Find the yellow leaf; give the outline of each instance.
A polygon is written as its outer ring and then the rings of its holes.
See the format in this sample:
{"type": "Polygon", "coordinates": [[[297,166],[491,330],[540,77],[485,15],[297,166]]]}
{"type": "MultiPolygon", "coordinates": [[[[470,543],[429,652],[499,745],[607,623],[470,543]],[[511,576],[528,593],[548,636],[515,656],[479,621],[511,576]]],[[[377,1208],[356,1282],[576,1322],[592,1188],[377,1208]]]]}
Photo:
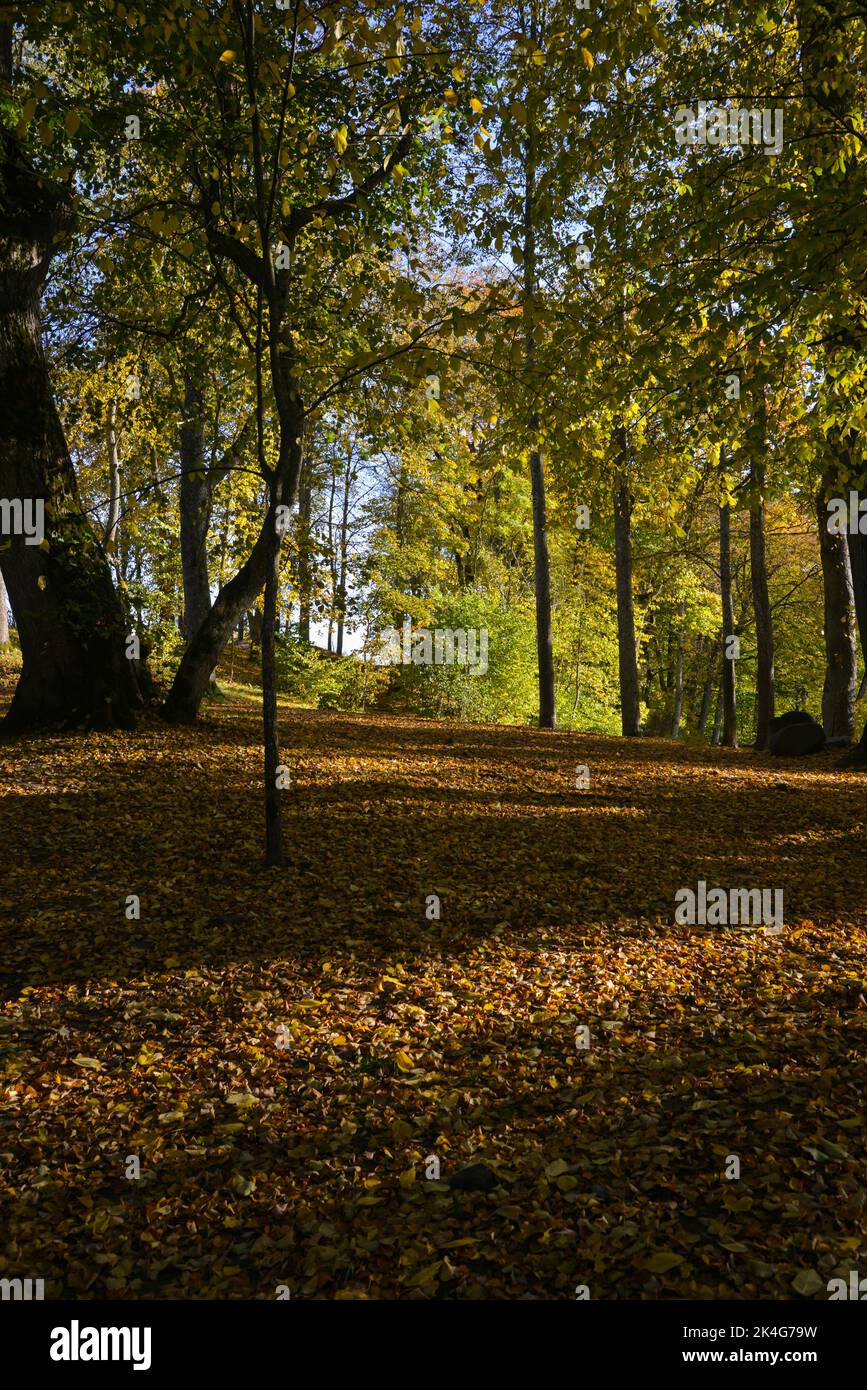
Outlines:
{"type": "Polygon", "coordinates": [[[396,1052],[395,1059],[400,1070],[404,1072],[408,1072],[414,1070],[414,1064],[411,1057],[403,1050],[396,1052]]]}
{"type": "Polygon", "coordinates": [[[432,1282],[436,1279],[443,1262],[442,1260],[438,1260],[432,1264],[427,1266],[417,1273],[406,1277],[404,1282],[412,1286],[417,1286],[432,1282]]]}
{"type": "Polygon", "coordinates": [[[68,111],[64,120],[64,126],[66,133],[70,136],[74,136],[79,128],[81,123],[81,119],[79,115],[76,111],[68,111]]]}
{"type": "Polygon", "coordinates": [[[97,1059],[79,1054],[73,1060],[74,1064],[86,1069],[101,1070],[103,1064],[97,1059]]]}
{"type": "Polygon", "coordinates": [[[484,108],[482,103],[477,97],[472,97],[470,100],[470,106],[473,111],[479,114],[482,114],[484,108]]]}
{"type": "Polygon", "coordinates": [[[226,49],[220,56],[219,61],[227,64],[233,62],[236,56],[236,52],[230,49],[226,49]]]}
{"type": "Polygon", "coordinates": [[[660,1251],[644,1262],[644,1267],[654,1273],[665,1273],[683,1262],[683,1257],[671,1251],[660,1251]]]}
{"type": "Polygon", "coordinates": [[[569,1166],[563,1159],[559,1159],[547,1165],[545,1172],[545,1176],[550,1179],[556,1178],[565,1173],[569,1166]]]}
{"type": "Polygon", "coordinates": [[[580,49],[581,56],[584,63],[588,70],[592,70],[594,66],[594,57],[586,48],[582,47],[580,49]]]}
{"type": "Polygon", "coordinates": [[[341,125],[337,130],[332,133],[332,137],[337,153],[341,155],[346,151],[348,140],[348,133],[346,125],[341,125]]]}

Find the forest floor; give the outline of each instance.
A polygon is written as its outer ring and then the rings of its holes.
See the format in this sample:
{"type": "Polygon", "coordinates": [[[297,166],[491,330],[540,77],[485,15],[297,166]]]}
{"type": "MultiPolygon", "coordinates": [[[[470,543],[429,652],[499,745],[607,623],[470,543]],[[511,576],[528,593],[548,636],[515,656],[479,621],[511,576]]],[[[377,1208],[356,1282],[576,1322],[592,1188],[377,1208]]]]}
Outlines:
{"type": "Polygon", "coordinates": [[[580,1285],[594,1298],[827,1298],[827,1279],[867,1265],[864,1104],[867,1045],[866,776],[840,770],[830,755],[784,765],[766,755],[508,727],[457,726],[411,718],[282,709],[287,870],[263,868],[260,713],[237,687],[193,729],[170,729],[148,716],[133,734],[60,735],[0,745],[3,1102],[0,1117],[0,1275],[45,1278],[47,1298],[252,1297],[376,1298],[574,1298],[580,1285]],[[674,893],[697,884],[783,889],[784,931],[674,925],[674,893]],[[451,1189],[447,1179],[476,1162],[492,1170],[490,1191],[451,1189]],[[575,790],[576,765],[589,766],[589,788],[575,790]],[[429,895],[440,897],[441,920],[426,918],[429,895]],[[140,920],[126,918],[129,895],[140,898],[140,920]]]}

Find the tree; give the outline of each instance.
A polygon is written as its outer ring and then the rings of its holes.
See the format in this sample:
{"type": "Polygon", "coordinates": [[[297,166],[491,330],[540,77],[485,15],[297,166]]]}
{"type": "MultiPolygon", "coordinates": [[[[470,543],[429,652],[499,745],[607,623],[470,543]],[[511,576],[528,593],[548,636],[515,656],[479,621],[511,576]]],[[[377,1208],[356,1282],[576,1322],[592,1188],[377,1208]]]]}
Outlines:
{"type": "MultiPolygon", "coordinates": [[[[0,554],[0,565],[15,615],[23,661],[20,679],[3,725],[7,732],[52,723],[129,726],[141,699],[126,648],[127,621],[99,541],[83,513],[76,480],[53,395],[41,339],[40,297],[53,255],[72,230],[75,212],[69,188],[36,169],[25,153],[18,135],[3,124],[0,130],[0,394],[5,405],[0,420],[0,496],[17,506],[44,509],[44,537],[26,536],[15,526],[0,554]]],[[[12,25],[0,22],[0,83],[15,94],[22,78],[13,71],[12,25]]]]}

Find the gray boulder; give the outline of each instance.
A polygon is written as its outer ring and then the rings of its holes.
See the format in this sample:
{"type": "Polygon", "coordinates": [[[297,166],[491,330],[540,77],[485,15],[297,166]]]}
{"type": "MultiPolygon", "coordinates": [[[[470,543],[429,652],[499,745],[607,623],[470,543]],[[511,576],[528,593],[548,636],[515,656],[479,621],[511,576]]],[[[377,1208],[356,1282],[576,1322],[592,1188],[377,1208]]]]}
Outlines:
{"type": "Polygon", "coordinates": [[[768,726],[770,741],[782,729],[790,725],[800,723],[818,723],[807,711],[793,710],[771,719],[768,726]]]}
{"type": "Polygon", "coordinates": [[[799,757],[820,751],[825,746],[825,734],[821,725],[808,716],[806,720],[788,723],[772,733],[769,739],[769,749],[772,754],[781,757],[799,757]]]}

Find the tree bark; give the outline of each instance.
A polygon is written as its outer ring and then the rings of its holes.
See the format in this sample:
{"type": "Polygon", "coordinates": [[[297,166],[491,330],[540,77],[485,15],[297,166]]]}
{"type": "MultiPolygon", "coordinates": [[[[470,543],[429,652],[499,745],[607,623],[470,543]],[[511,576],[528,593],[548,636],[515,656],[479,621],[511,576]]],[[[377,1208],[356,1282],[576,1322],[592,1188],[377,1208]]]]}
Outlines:
{"type": "Polygon", "coordinates": [[[337,626],[336,651],[338,656],[343,656],[346,609],[349,515],[350,498],[353,475],[350,457],[347,461],[345,473],[340,530],[339,573],[337,608],[337,626]]]}
{"type": "Polygon", "coordinates": [[[721,741],[723,725],[724,701],[722,682],[718,689],[715,710],[714,722],[710,741],[712,746],[719,746],[721,741]]]}
{"type": "MultiPolygon", "coordinates": [[[[551,614],[551,585],[544,469],[541,453],[534,443],[539,427],[538,414],[532,410],[528,422],[531,443],[530,462],[534,547],[535,607],[539,692],[539,728],[554,729],[556,719],[555,684],[551,614]]],[[[537,165],[535,125],[531,119],[528,123],[525,150],[524,226],[523,231],[525,362],[528,390],[532,398],[534,390],[533,376],[535,363],[536,236],[535,216],[537,165]]],[[[530,29],[535,42],[535,16],[530,29]]]]}
{"type": "MultiPolygon", "coordinates": [[[[617,612],[619,677],[622,734],[628,737],[638,736],[640,729],[639,686],[633,596],[631,521],[633,503],[626,481],[622,476],[615,481],[614,504],[615,559],[617,612]]],[[[621,459],[625,459],[626,447],[625,426],[618,429],[621,459]]]]}
{"type": "Polygon", "coordinates": [[[271,519],[272,533],[269,539],[265,584],[262,641],[263,734],[264,744],[266,851],[266,861],[269,866],[280,867],[285,863],[282,838],[281,791],[277,784],[278,769],[280,759],[275,657],[275,641],[280,569],[280,547],[281,539],[273,509],[271,519]]]}
{"type": "Polygon", "coordinates": [[[675,696],[671,732],[672,739],[677,740],[680,735],[680,729],[683,711],[683,696],[684,692],[683,673],[683,625],[685,610],[685,604],[682,600],[678,606],[677,615],[676,650],[675,659],[674,688],[675,696]]]}
{"type": "Polygon", "coordinates": [[[847,539],[845,535],[828,531],[826,498],[832,482],[827,474],[816,498],[816,507],[824,596],[824,630],[826,666],[822,700],[822,724],[828,737],[844,736],[851,739],[854,734],[854,709],[857,686],[857,655],[854,598],[847,539]]]}
{"type": "Polygon", "coordinates": [[[302,473],[299,497],[298,522],[299,633],[300,640],[309,644],[311,640],[311,607],[312,573],[310,537],[310,531],[312,500],[312,489],[309,470],[306,466],[302,473]]]}
{"type": "Polygon", "coordinates": [[[212,488],[205,462],[204,417],[204,398],[201,390],[190,376],[185,376],[183,410],[180,438],[180,547],[184,600],[182,630],[185,638],[189,643],[210,612],[211,604],[207,542],[212,506],[212,488]]]}
{"type": "Polygon", "coordinates": [[[713,640],[710,645],[710,649],[707,672],[702,694],[702,698],[697,723],[697,730],[699,734],[704,735],[710,710],[718,659],[719,645],[718,641],[713,640]]]}
{"type": "Polygon", "coordinates": [[[535,591],[537,651],[539,671],[539,728],[554,729],[556,717],[552,630],[551,619],[551,590],[544,473],[541,456],[538,451],[533,451],[530,458],[534,533],[535,591]]]}
{"type": "Polygon", "coordinates": [[[109,467],[109,510],[104,543],[107,551],[113,550],[117,543],[120,518],[121,468],[118,450],[117,429],[117,403],[112,398],[107,404],[106,429],[106,443],[109,467]]]}
{"type": "Polygon", "coordinates": [[[775,703],[774,646],[766,557],[764,490],[764,467],[763,463],[751,462],[751,481],[754,492],[749,521],[751,584],[757,647],[757,696],[755,749],[767,748],[769,724],[774,715],[775,703]]]}
{"type": "MultiPolygon", "coordinates": [[[[867,680],[867,536],[849,534],[848,543],[855,609],[862,656],[862,663],[865,668],[862,684],[862,690],[867,680]]],[[[860,765],[867,763],[867,723],[866,721],[859,742],[852,751],[851,758],[860,765]]],[[[863,494],[859,491],[859,502],[863,494]]]]}
{"type": "Polygon", "coordinates": [[[722,733],[722,746],[737,748],[736,678],[734,657],[729,655],[730,639],[735,636],[730,539],[730,504],[726,501],[720,507],[720,580],[723,618],[723,633],[721,689],[723,708],[722,733]]]}
{"type": "MultiPolygon", "coordinates": [[[[0,446],[0,498],[44,505],[44,545],[26,543],[27,537],[14,534],[0,541],[0,565],[15,616],[23,660],[22,672],[2,729],[7,732],[59,722],[102,727],[130,725],[141,700],[132,666],[126,655],[127,620],[104,554],[83,511],[63,430],[55,405],[41,339],[40,296],[56,241],[72,226],[71,206],[65,192],[54,188],[28,164],[12,131],[0,124],[0,446]]],[[[11,29],[0,24],[0,79],[11,80],[11,29]]]]}

